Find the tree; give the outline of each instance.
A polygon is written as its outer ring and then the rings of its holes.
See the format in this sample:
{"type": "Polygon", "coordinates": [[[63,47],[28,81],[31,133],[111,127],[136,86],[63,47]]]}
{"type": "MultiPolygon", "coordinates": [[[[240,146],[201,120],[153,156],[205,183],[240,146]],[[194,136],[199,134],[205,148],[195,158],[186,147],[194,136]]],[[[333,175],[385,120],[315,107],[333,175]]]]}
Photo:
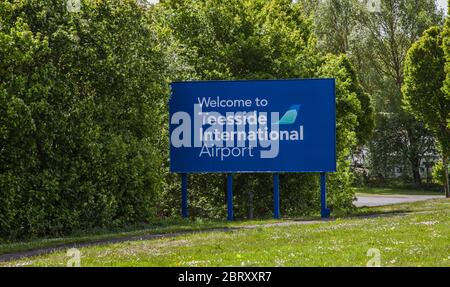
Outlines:
{"type": "Polygon", "coordinates": [[[347,71],[348,75],[348,79],[350,82],[349,91],[355,94],[358,100],[360,105],[359,109],[354,112],[357,114],[358,125],[356,129],[357,143],[356,147],[361,147],[365,145],[371,138],[374,128],[375,124],[374,119],[374,108],[371,97],[364,90],[361,84],[357,73],[354,67],[351,62],[347,56],[341,55],[340,58],[340,66],[347,71]]]}
{"type": "Polygon", "coordinates": [[[403,81],[403,65],[407,51],[414,42],[420,37],[424,30],[433,25],[441,24],[443,17],[440,11],[438,11],[434,0],[422,0],[418,1],[402,0],[381,0],[381,11],[378,13],[368,13],[362,14],[359,21],[362,29],[367,33],[368,40],[365,44],[370,45],[368,50],[372,56],[368,61],[380,74],[385,75],[393,80],[398,92],[391,100],[390,106],[396,111],[401,111],[401,88],[403,81]]]}
{"type": "Polygon", "coordinates": [[[361,0],[329,0],[325,1],[301,0],[308,9],[314,21],[314,28],[317,35],[319,48],[327,52],[335,54],[343,53],[347,55],[354,66],[365,89],[371,96],[375,98],[378,111],[401,111],[400,101],[401,97],[400,89],[403,78],[403,63],[406,52],[413,42],[417,40],[424,30],[433,25],[442,24],[443,14],[438,11],[434,0],[381,0],[380,12],[370,11],[361,0]]]}
{"type": "Polygon", "coordinates": [[[370,160],[371,174],[383,181],[392,175],[394,168],[402,168],[402,179],[409,180],[411,175],[416,184],[421,183],[420,167],[422,160],[428,160],[435,152],[435,140],[432,134],[428,132],[423,124],[410,116],[403,118],[405,114],[389,113],[382,113],[377,116],[377,126],[375,130],[373,138],[369,145],[370,151],[370,160]]]}
{"type": "MultiPolygon", "coordinates": [[[[399,0],[382,0],[380,13],[365,13],[360,19],[358,29],[361,35],[356,37],[356,41],[352,42],[357,55],[353,58],[358,71],[365,75],[361,76],[363,85],[374,97],[379,118],[385,113],[393,113],[397,115],[389,118],[400,121],[401,133],[397,130],[392,130],[391,134],[400,136],[395,153],[404,156],[403,162],[408,162],[415,184],[421,184],[419,165],[422,155],[430,143],[430,136],[423,127],[424,125],[402,110],[401,101],[402,96],[401,89],[404,78],[404,64],[406,53],[410,47],[420,36],[425,29],[442,22],[442,15],[437,9],[434,0],[419,1],[399,0]]],[[[373,141],[383,140],[374,136],[373,141]]],[[[393,128],[396,124],[387,126],[393,128]]],[[[379,154],[374,156],[386,157],[379,154]]],[[[381,118],[378,122],[383,122],[381,118]]]]}
{"type": "MultiPolygon", "coordinates": [[[[446,78],[444,84],[443,90],[447,97],[448,98],[450,98],[450,19],[448,16],[447,19],[445,23],[443,34],[443,47],[445,55],[446,65],[445,63],[445,68],[446,78]]],[[[448,124],[450,127],[450,113],[448,116],[448,124]]],[[[450,0],[449,3],[448,7],[449,11],[448,11],[450,14],[450,0]]]]}
{"type": "Polygon", "coordinates": [[[167,14],[166,23],[179,41],[189,48],[188,62],[195,70],[198,77],[205,80],[210,79],[271,79],[275,77],[303,77],[313,75],[318,58],[314,43],[315,39],[311,24],[304,15],[300,7],[287,0],[256,1],[222,0],[217,1],[207,0],[195,1],[189,0],[183,1],[172,0],[161,3],[160,8],[167,14]]]}
{"type": "MultiPolygon", "coordinates": [[[[403,86],[403,98],[404,108],[418,119],[424,122],[426,126],[433,134],[437,139],[440,145],[442,153],[444,167],[448,167],[448,162],[450,154],[450,129],[447,124],[450,111],[450,100],[446,96],[445,91],[442,87],[446,76],[445,71],[445,62],[444,51],[442,46],[443,40],[442,29],[438,27],[432,27],[424,32],[423,36],[409,49],[405,63],[405,80],[403,86]]],[[[445,182],[444,187],[447,197],[450,197],[449,190],[448,169],[444,168],[445,174],[445,182]]]]}
{"type": "Polygon", "coordinates": [[[318,44],[326,53],[341,54],[348,54],[352,51],[351,42],[352,37],[358,24],[359,19],[365,15],[364,7],[359,0],[348,0],[312,1],[314,4],[307,0],[305,0],[305,5],[316,5],[311,17],[314,17],[315,29],[318,39],[319,39],[318,44]]]}
{"type": "MultiPolygon", "coordinates": [[[[401,109],[401,86],[403,79],[403,62],[407,50],[427,27],[441,23],[442,15],[436,8],[434,0],[417,1],[403,0],[381,0],[380,11],[374,11],[366,7],[364,1],[352,0],[332,0],[324,1],[302,0],[308,11],[312,15],[320,49],[334,54],[345,53],[354,67],[365,93],[369,94],[375,106],[375,122],[380,123],[394,119],[404,121],[401,125],[404,131],[400,135],[396,129],[388,132],[394,136],[406,137],[397,148],[396,154],[404,156],[400,162],[409,163],[410,167],[404,170],[410,170],[416,184],[420,184],[421,180],[417,161],[429,142],[429,134],[425,132],[423,125],[401,109]],[[387,118],[383,118],[386,113],[395,114],[387,118]]],[[[380,146],[384,140],[378,136],[388,131],[376,132],[371,141],[381,141],[369,145],[373,147],[380,146]]],[[[376,154],[372,150],[372,157],[388,158],[389,154],[383,154],[388,149],[377,149],[376,154]]],[[[395,126],[394,122],[384,127],[391,128],[395,126]]]]}

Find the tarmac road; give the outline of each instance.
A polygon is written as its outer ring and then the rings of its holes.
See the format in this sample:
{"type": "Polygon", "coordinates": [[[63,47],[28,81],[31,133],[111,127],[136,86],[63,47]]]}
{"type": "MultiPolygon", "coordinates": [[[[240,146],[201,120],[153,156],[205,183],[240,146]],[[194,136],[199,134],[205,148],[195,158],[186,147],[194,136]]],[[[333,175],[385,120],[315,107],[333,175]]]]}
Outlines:
{"type": "Polygon", "coordinates": [[[422,201],[434,199],[440,199],[445,198],[445,196],[425,195],[357,195],[357,199],[354,204],[358,207],[369,206],[367,207],[374,206],[380,206],[412,202],[422,201]]]}

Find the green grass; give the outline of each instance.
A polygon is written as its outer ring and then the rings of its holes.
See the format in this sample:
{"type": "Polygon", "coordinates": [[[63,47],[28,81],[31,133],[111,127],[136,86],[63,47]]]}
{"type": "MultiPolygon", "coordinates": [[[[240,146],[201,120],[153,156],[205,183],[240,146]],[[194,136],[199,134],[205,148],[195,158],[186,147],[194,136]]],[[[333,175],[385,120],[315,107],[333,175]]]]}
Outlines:
{"type": "MultiPolygon", "coordinates": [[[[359,210],[359,214],[402,212],[406,214],[367,218],[345,218],[334,221],[304,225],[297,224],[286,226],[257,227],[253,229],[238,230],[225,232],[213,232],[193,234],[155,240],[129,242],[81,248],[81,266],[88,266],[365,266],[371,257],[367,256],[368,249],[375,248],[381,252],[381,266],[450,266],[450,200],[440,199],[431,201],[412,203],[386,207],[366,208],[359,210]]],[[[66,266],[68,258],[65,251],[59,251],[54,253],[33,258],[19,260],[0,264],[4,266],[66,266]]]]}
{"type": "Polygon", "coordinates": [[[363,187],[361,188],[354,188],[355,192],[358,194],[382,195],[446,195],[442,192],[440,192],[428,190],[413,190],[409,189],[393,188],[375,188],[363,187]]]}
{"type": "Polygon", "coordinates": [[[237,227],[248,224],[253,225],[263,224],[277,222],[281,222],[284,220],[265,220],[241,221],[231,222],[216,220],[200,220],[202,219],[186,220],[181,219],[175,220],[167,220],[156,221],[152,223],[132,226],[126,228],[89,230],[81,232],[76,232],[72,235],[58,238],[49,238],[37,239],[29,241],[6,243],[0,244],[0,255],[5,254],[32,250],[37,249],[62,246],[70,244],[76,244],[106,240],[134,237],[156,234],[169,234],[179,232],[185,232],[237,227]]]}
{"type": "MultiPolygon", "coordinates": [[[[80,232],[76,232],[69,236],[57,238],[45,238],[22,242],[4,243],[0,244],[0,254],[19,252],[42,248],[63,246],[69,244],[76,244],[88,242],[140,236],[155,234],[168,234],[176,232],[208,230],[212,229],[223,228],[238,227],[244,225],[253,225],[278,222],[281,221],[239,221],[231,223],[225,221],[211,220],[189,220],[174,219],[170,220],[161,220],[146,224],[131,226],[124,228],[87,230],[80,232]]],[[[365,208],[354,210],[350,212],[334,212],[334,216],[344,216],[361,215],[374,213],[397,212],[408,212],[410,207],[415,204],[409,204],[404,206],[400,205],[383,207],[384,208],[365,208]]],[[[364,194],[437,194],[429,191],[410,191],[402,189],[384,188],[357,188],[356,192],[364,194]]],[[[312,217],[310,218],[303,218],[299,220],[316,219],[319,217],[312,217]]]]}

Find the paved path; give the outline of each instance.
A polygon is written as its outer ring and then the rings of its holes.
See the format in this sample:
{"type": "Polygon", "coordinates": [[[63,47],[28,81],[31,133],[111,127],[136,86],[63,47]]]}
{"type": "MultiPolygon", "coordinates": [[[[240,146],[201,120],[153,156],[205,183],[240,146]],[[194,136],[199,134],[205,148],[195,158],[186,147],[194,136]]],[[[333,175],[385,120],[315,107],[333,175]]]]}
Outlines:
{"type": "Polygon", "coordinates": [[[357,197],[357,201],[354,202],[357,207],[369,206],[367,207],[374,206],[380,206],[396,204],[402,203],[422,201],[434,199],[440,199],[445,198],[444,196],[426,195],[366,195],[359,194],[357,197]]]}

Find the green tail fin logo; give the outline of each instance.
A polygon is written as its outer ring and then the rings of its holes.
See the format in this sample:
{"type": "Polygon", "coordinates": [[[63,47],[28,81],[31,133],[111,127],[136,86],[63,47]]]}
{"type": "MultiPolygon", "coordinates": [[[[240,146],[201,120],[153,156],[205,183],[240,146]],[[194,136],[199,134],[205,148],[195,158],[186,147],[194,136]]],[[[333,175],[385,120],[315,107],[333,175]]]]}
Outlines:
{"type": "Polygon", "coordinates": [[[294,124],[296,121],[301,105],[294,105],[290,107],[290,108],[276,124],[281,125],[287,125],[294,124]]]}

